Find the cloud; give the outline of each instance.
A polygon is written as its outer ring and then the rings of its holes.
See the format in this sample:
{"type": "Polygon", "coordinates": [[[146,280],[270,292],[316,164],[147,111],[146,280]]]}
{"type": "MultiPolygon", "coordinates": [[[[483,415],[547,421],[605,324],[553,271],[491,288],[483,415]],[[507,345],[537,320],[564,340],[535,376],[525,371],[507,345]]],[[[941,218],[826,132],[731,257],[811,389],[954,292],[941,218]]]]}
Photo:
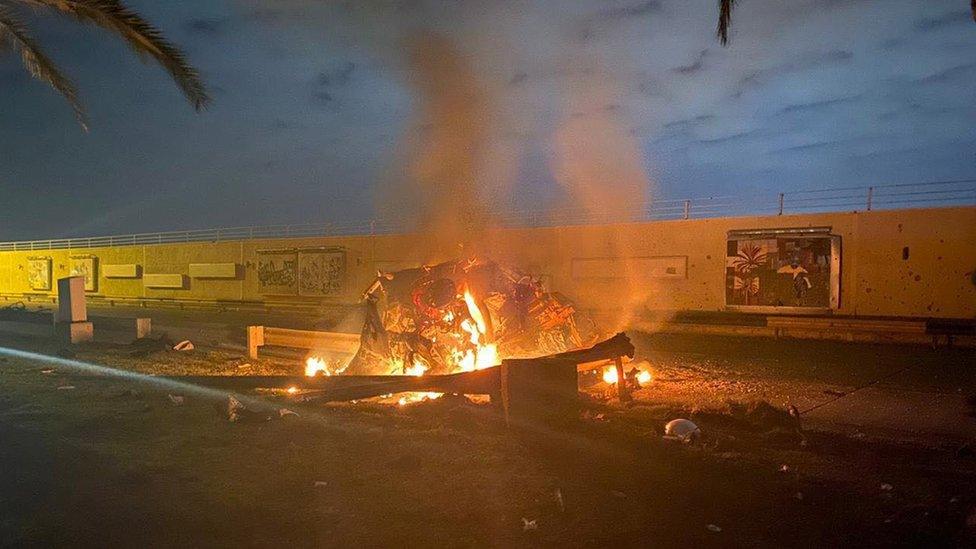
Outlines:
{"type": "Polygon", "coordinates": [[[194,34],[210,35],[214,35],[220,32],[228,21],[228,18],[196,18],[187,22],[186,26],[187,30],[194,34]]]}
{"type": "Polygon", "coordinates": [[[854,102],[862,98],[862,93],[857,95],[810,102],[789,104],[776,112],[776,116],[803,113],[818,112],[822,112],[835,106],[854,102]]]}
{"type": "Polygon", "coordinates": [[[754,138],[763,133],[761,129],[752,129],[720,137],[701,139],[697,140],[698,143],[710,145],[721,144],[743,140],[747,138],[754,138]]]}
{"type": "Polygon", "coordinates": [[[663,125],[664,129],[679,132],[686,131],[700,127],[716,119],[716,116],[712,114],[705,114],[689,118],[677,120],[666,123],[663,125]]]}
{"type": "Polygon", "coordinates": [[[331,68],[327,70],[319,72],[316,79],[319,86],[328,87],[341,87],[346,85],[350,82],[351,77],[357,66],[353,61],[347,61],[337,66],[331,68]]]}
{"type": "Polygon", "coordinates": [[[697,57],[691,64],[679,66],[672,69],[672,72],[685,75],[689,75],[697,73],[701,71],[703,67],[705,59],[708,53],[708,48],[701,50],[697,57]]]}
{"type": "Polygon", "coordinates": [[[916,30],[924,32],[939,30],[948,26],[965,23],[972,24],[972,12],[969,10],[960,10],[947,13],[939,17],[929,18],[923,18],[916,21],[914,27],[916,30]]]}
{"type": "Polygon", "coordinates": [[[659,1],[655,0],[646,1],[605,8],[596,13],[598,18],[607,20],[620,19],[628,19],[638,17],[644,17],[654,13],[661,13],[661,5],[659,1]]]}
{"type": "Polygon", "coordinates": [[[801,54],[795,58],[764,69],[753,71],[739,81],[735,91],[732,97],[740,97],[744,91],[761,86],[778,77],[790,74],[800,73],[824,67],[847,63],[852,60],[854,56],[853,52],[846,50],[831,50],[824,52],[811,52],[801,54]]]}
{"type": "Polygon", "coordinates": [[[929,84],[944,83],[951,82],[957,79],[961,76],[968,75],[976,70],[976,62],[972,62],[951,67],[921,78],[916,79],[911,82],[924,85],[929,84]]]}

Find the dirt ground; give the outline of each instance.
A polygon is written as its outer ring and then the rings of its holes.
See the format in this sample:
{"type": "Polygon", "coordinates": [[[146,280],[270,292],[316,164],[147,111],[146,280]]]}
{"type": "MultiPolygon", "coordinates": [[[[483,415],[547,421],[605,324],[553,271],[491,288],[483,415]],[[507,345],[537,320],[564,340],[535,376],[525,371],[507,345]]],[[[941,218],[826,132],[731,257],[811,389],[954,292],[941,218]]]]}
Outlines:
{"type": "MultiPolygon", "coordinates": [[[[581,414],[558,425],[531,424],[507,429],[492,407],[452,396],[402,407],[368,402],[326,405],[299,402],[293,395],[264,395],[249,405],[264,421],[227,422],[227,395],[159,385],[147,379],[96,375],[56,360],[32,358],[8,349],[57,355],[57,346],[44,340],[0,337],[0,501],[0,545],[169,546],[360,546],[976,546],[976,462],[972,436],[975,387],[973,351],[857,345],[632,335],[656,377],[631,406],[599,398],[606,387],[595,384],[581,414]],[[662,439],[663,424],[677,417],[689,417],[701,426],[702,440],[689,444],[662,439]],[[782,410],[789,402],[804,413],[799,432],[782,410]],[[280,407],[300,414],[279,416],[280,407]],[[180,406],[169,395],[185,397],[180,406]]],[[[76,349],[70,359],[128,371],[167,375],[297,373],[301,365],[284,359],[251,361],[226,351],[175,352],[144,346],[98,344],[76,349]]]]}

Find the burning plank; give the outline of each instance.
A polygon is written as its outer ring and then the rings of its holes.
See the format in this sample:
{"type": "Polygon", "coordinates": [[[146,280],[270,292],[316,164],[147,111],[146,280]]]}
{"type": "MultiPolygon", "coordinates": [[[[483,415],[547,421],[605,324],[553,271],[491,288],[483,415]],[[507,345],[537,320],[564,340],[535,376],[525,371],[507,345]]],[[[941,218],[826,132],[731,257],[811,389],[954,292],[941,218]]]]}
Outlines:
{"type": "Polygon", "coordinates": [[[635,350],[626,334],[621,333],[589,348],[535,358],[503,360],[500,365],[473,371],[450,374],[413,376],[408,375],[262,376],[195,376],[170,378],[180,381],[237,391],[266,388],[287,390],[292,387],[315,391],[313,398],[324,402],[356,400],[394,393],[413,392],[491,395],[493,399],[500,398],[507,417],[511,414],[519,416],[534,415],[532,410],[553,410],[572,407],[577,395],[577,365],[600,360],[616,360],[624,356],[633,358],[635,350]]]}

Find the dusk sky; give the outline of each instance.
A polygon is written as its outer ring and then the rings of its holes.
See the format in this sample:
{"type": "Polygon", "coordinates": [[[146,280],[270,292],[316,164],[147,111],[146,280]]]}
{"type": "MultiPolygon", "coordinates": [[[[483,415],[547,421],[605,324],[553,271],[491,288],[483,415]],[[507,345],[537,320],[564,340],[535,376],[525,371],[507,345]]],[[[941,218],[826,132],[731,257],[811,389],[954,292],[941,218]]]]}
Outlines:
{"type": "Polygon", "coordinates": [[[740,0],[734,18],[731,44],[724,48],[715,41],[716,3],[712,0],[523,1],[277,2],[202,0],[163,2],[133,0],[128,3],[161,28],[201,72],[214,98],[209,110],[196,114],[158,65],[144,64],[113,36],[60,19],[31,19],[39,39],[77,86],[91,116],[91,132],[83,133],[62,98],[26,73],[9,50],[0,55],[0,181],[4,202],[0,241],[280,223],[366,220],[401,172],[404,161],[436,124],[418,113],[423,87],[405,46],[416,33],[435,33],[465,62],[470,85],[485,92],[473,171],[494,182],[484,189],[523,198],[495,200],[541,208],[557,197],[568,172],[620,174],[645,188],[649,197],[752,196],[804,188],[915,182],[976,177],[976,29],[966,0],[740,0]],[[581,154],[589,165],[580,167],[573,136],[595,133],[602,146],[581,154]]]}

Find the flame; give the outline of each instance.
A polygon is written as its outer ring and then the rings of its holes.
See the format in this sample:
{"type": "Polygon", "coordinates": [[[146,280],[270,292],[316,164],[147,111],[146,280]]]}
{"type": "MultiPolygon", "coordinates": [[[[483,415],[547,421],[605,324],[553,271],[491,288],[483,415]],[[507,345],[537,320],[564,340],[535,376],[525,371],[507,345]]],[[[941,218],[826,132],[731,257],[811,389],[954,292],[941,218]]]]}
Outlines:
{"type": "Polygon", "coordinates": [[[463,297],[471,317],[477,325],[478,332],[481,334],[487,334],[487,325],[483,315],[470,291],[465,290],[463,297]]]}
{"type": "Polygon", "coordinates": [[[288,387],[287,391],[289,394],[293,394],[297,393],[298,389],[294,386],[289,386],[291,387],[288,387]]]}
{"type": "Polygon", "coordinates": [[[651,372],[646,370],[641,370],[637,375],[637,381],[643,385],[651,383],[653,379],[651,372]]]}
{"type": "Polygon", "coordinates": [[[342,366],[339,366],[338,362],[333,364],[334,369],[330,369],[325,359],[315,356],[311,356],[306,359],[305,368],[305,375],[309,377],[313,377],[317,375],[331,376],[343,373],[349,365],[349,362],[342,366]]]}
{"type": "Polygon", "coordinates": [[[609,366],[604,369],[602,378],[605,383],[612,384],[616,384],[618,381],[618,374],[615,366],[609,366]]]}
{"type": "Polygon", "coordinates": [[[317,375],[324,375],[328,376],[332,374],[328,369],[324,360],[324,359],[315,356],[306,358],[305,375],[309,377],[313,377],[317,375]]]}
{"type": "Polygon", "coordinates": [[[404,375],[415,376],[419,377],[423,375],[429,368],[421,362],[415,360],[412,366],[404,369],[404,375]]]}

